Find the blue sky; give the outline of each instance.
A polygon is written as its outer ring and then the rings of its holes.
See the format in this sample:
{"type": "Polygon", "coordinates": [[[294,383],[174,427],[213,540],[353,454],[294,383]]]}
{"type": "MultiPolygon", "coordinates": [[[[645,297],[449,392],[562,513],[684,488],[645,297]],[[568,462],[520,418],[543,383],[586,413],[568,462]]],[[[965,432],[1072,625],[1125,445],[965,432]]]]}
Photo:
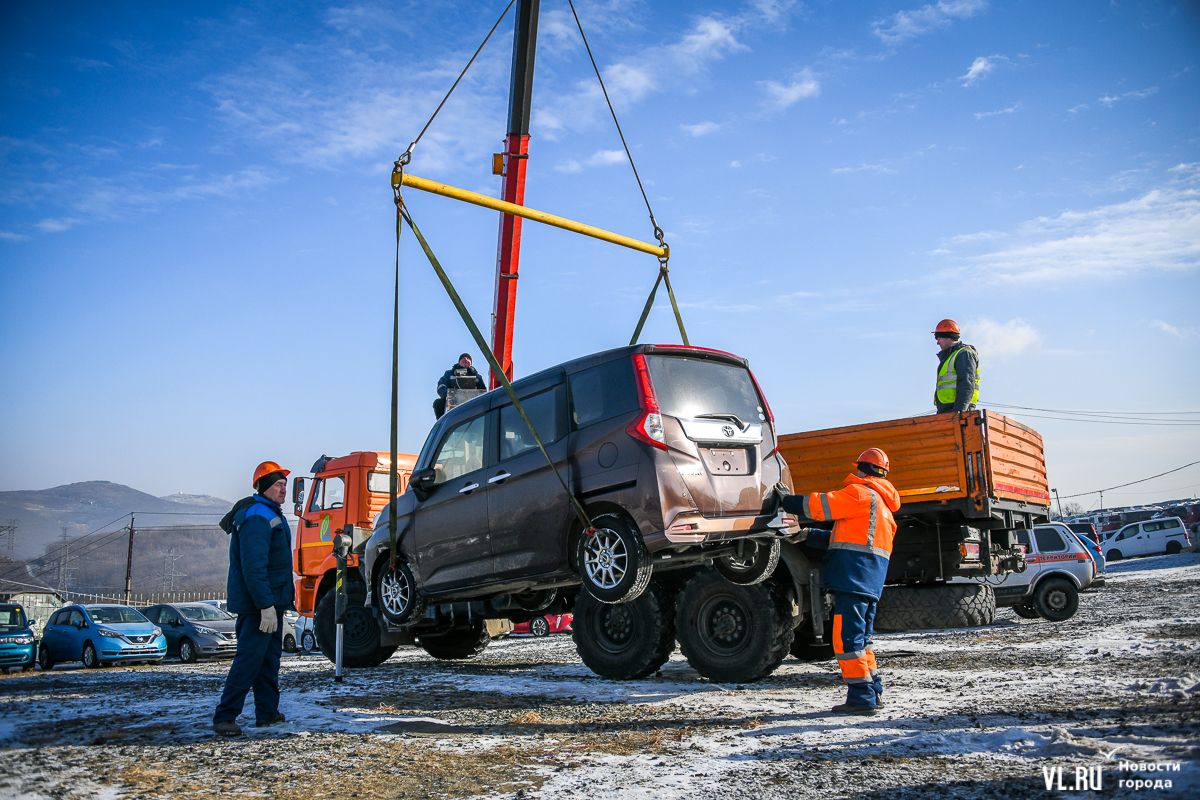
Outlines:
{"type": "MultiPolygon", "coordinates": [[[[1198,411],[1200,322],[1200,16],[1194,4],[989,2],[652,3],[615,0],[578,6],[672,254],[672,274],[693,342],[748,356],[785,432],[909,416],[931,409],[937,319],[954,317],[982,352],[984,401],[1048,409],[1148,412],[1198,411]]],[[[387,447],[394,215],[388,173],[503,7],[503,3],[5,4],[0,34],[3,80],[0,107],[0,289],[4,402],[0,407],[0,489],[35,489],[82,480],[109,479],[152,492],[242,496],[255,462],[272,457],[303,473],[318,455],[387,447]]],[[[526,204],[648,240],[651,226],[564,1],[543,0],[526,204]]],[[[654,258],[526,224],[514,348],[517,375],[626,342],[655,275],[654,258]]],[[[506,20],[415,153],[411,173],[497,195],[489,161],[504,137],[512,27],[506,20]]],[[[1045,436],[1051,483],[1065,495],[1135,480],[1194,460],[1200,426],[1092,424],[1026,417],[1045,436]]],[[[402,449],[417,450],[429,428],[434,381],[461,350],[475,348],[409,236],[402,245],[402,449]]],[[[412,192],[409,206],[482,326],[491,312],[497,221],[495,213],[412,192]]],[[[1200,469],[1106,496],[1106,506],[1200,493],[1200,469]]],[[[643,340],[677,341],[664,297],[643,340]]]]}

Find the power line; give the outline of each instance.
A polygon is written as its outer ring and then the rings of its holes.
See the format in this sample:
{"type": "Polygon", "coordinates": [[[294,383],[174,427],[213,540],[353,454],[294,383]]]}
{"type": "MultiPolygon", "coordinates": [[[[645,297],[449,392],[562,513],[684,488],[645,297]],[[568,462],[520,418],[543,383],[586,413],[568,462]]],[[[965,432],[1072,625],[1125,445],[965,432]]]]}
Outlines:
{"type": "Polygon", "coordinates": [[[1000,410],[1010,416],[1105,424],[1181,427],[1200,426],[1200,418],[1190,419],[1178,418],[1182,415],[1195,415],[1200,413],[1191,411],[1157,412],[1121,412],[1048,409],[989,402],[981,405],[1000,410]],[[1027,413],[1031,411],[1044,413],[1027,413]]]}
{"type": "Polygon", "coordinates": [[[1200,461],[1195,461],[1190,463],[1169,471],[1128,483],[1093,491],[1064,496],[1059,499],[1068,499],[1078,497],[1088,496],[1101,493],[1142,483],[1177,472],[1200,463],[1200,461]]]}
{"type": "MultiPolygon", "coordinates": [[[[122,520],[131,514],[126,513],[116,519],[104,524],[89,532],[73,539],[72,541],[77,547],[87,537],[99,534],[105,528],[122,520]]],[[[52,549],[47,551],[44,555],[31,560],[44,562],[54,560],[57,556],[57,549],[52,549]]],[[[8,573],[0,574],[0,578],[6,577],[8,573]]]]}

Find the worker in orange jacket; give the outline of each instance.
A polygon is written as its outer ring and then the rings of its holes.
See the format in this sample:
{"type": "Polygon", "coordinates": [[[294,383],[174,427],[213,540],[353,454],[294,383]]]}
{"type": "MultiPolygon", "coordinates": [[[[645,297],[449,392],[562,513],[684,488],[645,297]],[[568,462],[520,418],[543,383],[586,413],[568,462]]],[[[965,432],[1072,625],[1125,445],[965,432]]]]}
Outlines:
{"type": "MultiPolygon", "coordinates": [[[[835,713],[875,715],[882,702],[882,683],[872,647],[873,620],[888,568],[896,526],[893,514],[900,506],[900,495],[885,477],[889,468],[889,458],[880,448],[869,448],[857,458],[856,472],[844,478],[845,489],[807,495],[787,495],[785,486],[777,487],[784,510],[808,520],[834,523],[821,573],[824,588],[835,592],[832,644],[844,679],[848,687],[846,703],[833,707],[835,713]]],[[[810,533],[808,544],[819,547],[824,546],[824,537],[810,533]]]]}

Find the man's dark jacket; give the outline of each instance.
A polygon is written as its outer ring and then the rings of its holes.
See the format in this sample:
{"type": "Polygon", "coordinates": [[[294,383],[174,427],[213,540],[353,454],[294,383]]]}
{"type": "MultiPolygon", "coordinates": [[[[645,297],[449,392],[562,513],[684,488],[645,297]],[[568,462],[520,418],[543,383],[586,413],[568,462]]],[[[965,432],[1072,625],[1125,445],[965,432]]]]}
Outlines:
{"type": "Polygon", "coordinates": [[[248,614],[271,607],[291,609],[295,592],[292,577],[292,552],[290,528],[280,506],[256,494],[240,501],[220,523],[231,537],[227,586],[227,609],[233,614],[248,614]]]}
{"type": "Polygon", "coordinates": [[[487,389],[486,384],[475,367],[464,367],[456,363],[453,367],[445,372],[438,382],[437,393],[441,399],[445,399],[449,388],[474,389],[487,389]]]}
{"type": "Polygon", "coordinates": [[[945,351],[938,352],[940,370],[947,360],[962,351],[954,365],[956,372],[956,387],[955,402],[951,404],[938,402],[935,389],[935,404],[938,413],[960,412],[975,408],[970,399],[974,396],[976,376],[978,368],[978,354],[974,346],[960,342],[945,351]]]}

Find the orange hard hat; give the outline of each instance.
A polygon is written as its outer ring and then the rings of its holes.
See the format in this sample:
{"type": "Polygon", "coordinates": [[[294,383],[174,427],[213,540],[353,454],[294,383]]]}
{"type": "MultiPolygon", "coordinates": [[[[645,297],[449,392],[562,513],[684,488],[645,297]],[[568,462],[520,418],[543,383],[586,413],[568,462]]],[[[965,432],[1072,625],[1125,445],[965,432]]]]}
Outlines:
{"type": "Polygon", "coordinates": [[[290,471],[283,468],[277,462],[271,461],[264,461],[257,466],[253,474],[252,486],[257,487],[257,483],[261,478],[275,472],[281,472],[285,477],[290,474],[290,471]]]}
{"type": "Polygon", "coordinates": [[[889,459],[886,453],[881,449],[873,447],[862,452],[854,464],[868,463],[886,471],[890,469],[889,459]]]}
{"type": "Polygon", "coordinates": [[[955,321],[951,319],[944,319],[938,323],[933,334],[946,333],[951,333],[960,334],[961,332],[959,327],[955,321]]]}

